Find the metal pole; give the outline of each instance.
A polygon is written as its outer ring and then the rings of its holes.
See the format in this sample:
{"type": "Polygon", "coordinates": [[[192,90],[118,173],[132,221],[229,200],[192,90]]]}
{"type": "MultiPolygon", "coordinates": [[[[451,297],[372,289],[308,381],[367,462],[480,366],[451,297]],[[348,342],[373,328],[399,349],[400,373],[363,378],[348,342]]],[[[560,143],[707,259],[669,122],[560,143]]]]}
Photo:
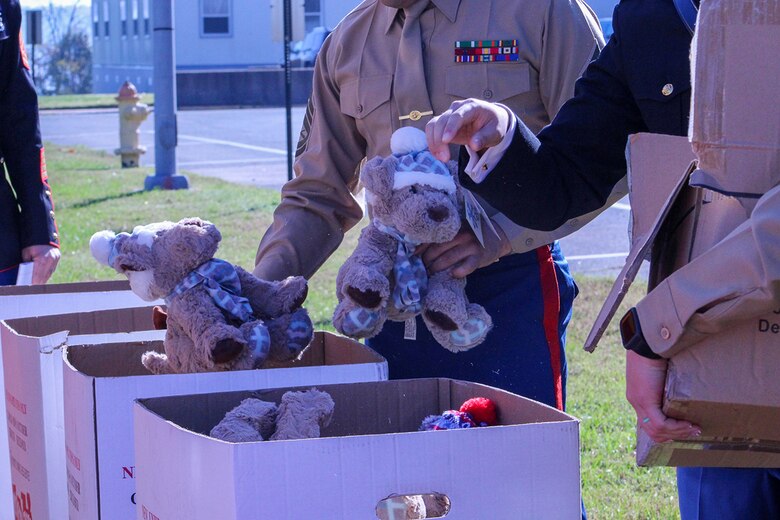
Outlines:
{"type": "Polygon", "coordinates": [[[285,98],[286,120],[287,152],[287,179],[291,180],[293,176],[292,120],[292,112],[291,86],[292,82],[291,75],[290,48],[292,37],[292,17],[291,0],[284,0],[284,56],[285,78],[285,98]]]}
{"type": "Polygon", "coordinates": [[[155,174],[146,177],[144,187],[147,191],[157,187],[164,189],[186,189],[190,186],[186,176],[176,174],[177,119],[176,112],[176,92],[174,36],[174,0],[152,0],[153,34],[153,76],[155,99],[154,115],[155,119],[155,174]]]}

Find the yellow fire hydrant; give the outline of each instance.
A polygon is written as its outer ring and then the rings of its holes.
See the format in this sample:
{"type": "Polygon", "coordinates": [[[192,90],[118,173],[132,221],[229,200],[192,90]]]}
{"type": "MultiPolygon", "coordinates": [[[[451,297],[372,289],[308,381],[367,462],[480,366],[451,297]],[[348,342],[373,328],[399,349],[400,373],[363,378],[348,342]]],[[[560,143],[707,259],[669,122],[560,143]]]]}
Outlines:
{"type": "Polygon", "coordinates": [[[123,168],[139,167],[140,155],[146,152],[146,147],[139,144],[139,128],[141,124],[148,116],[151,110],[146,104],[140,102],[140,97],[135,86],[127,80],[120,89],[116,99],[118,103],[119,111],[120,147],[115,150],[115,154],[120,155],[123,168]]]}

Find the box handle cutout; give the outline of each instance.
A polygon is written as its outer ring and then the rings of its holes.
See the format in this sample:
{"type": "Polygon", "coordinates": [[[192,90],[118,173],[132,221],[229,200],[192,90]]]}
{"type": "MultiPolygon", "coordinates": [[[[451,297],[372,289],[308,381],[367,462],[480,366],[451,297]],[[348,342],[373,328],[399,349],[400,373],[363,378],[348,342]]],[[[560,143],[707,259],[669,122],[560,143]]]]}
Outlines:
{"type": "Polygon", "coordinates": [[[449,499],[446,495],[438,493],[429,493],[425,494],[392,495],[378,503],[376,509],[376,517],[380,520],[418,520],[440,518],[445,518],[450,511],[451,504],[449,499]]]}

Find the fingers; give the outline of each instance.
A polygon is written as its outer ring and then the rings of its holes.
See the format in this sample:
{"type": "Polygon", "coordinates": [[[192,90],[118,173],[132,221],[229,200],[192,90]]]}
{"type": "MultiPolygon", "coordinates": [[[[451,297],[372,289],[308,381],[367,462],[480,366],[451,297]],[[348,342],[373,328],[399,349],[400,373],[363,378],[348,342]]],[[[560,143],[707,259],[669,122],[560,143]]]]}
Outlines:
{"type": "Polygon", "coordinates": [[[674,440],[685,440],[695,438],[701,435],[701,428],[687,421],[666,417],[660,409],[645,410],[646,414],[640,411],[638,417],[639,425],[655,442],[666,442],[674,440]]]}
{"type": "Polygon", "coordinates": [[[426,126],[426,133],[429,149],[439,160],[446,161],[450,159],[449,144],[467,145],[475,151],[479,151],[485,148],[499,143],[503,136],[499,130],[499,122],[502,116],[506,119],[502,109],[494,105],[474,99],[453,102],[449,109],[439,116],[433,118],[426,126]]]}
{"type": "Polygon", "coordinates": [[[32,284],[45,284],[53,274],[57,266],[60,259],[60,249],[50,246],[39,245],[41,246],[31,246],[23,250],[22,255],[24,260],[33,262],[32,284]]]}
{"type": "Polygon", "coordinates": [[[430,245],[422,256],[425,265],[429,273],[434,274],[457,266],[467,258],[477,252],[465,235],[459,234],[451,241],[446,243],[430,245]]]}

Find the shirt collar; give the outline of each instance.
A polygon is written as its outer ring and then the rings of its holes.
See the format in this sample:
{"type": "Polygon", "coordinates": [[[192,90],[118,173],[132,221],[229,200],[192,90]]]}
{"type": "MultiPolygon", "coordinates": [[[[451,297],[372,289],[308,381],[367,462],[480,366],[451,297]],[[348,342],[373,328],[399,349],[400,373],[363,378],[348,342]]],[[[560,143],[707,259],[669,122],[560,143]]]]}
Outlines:
{"type": "MultiPolygon", "coordinates": [[[[450,22],[455,22],[460,4],[462,0],[431,0],[435,7],[445,15],[450,22]]],[[[384,9],[385,14],[385,34],[389,33],[400,9],[386,7],[377,0],[380,7],[384,9]]]]}

